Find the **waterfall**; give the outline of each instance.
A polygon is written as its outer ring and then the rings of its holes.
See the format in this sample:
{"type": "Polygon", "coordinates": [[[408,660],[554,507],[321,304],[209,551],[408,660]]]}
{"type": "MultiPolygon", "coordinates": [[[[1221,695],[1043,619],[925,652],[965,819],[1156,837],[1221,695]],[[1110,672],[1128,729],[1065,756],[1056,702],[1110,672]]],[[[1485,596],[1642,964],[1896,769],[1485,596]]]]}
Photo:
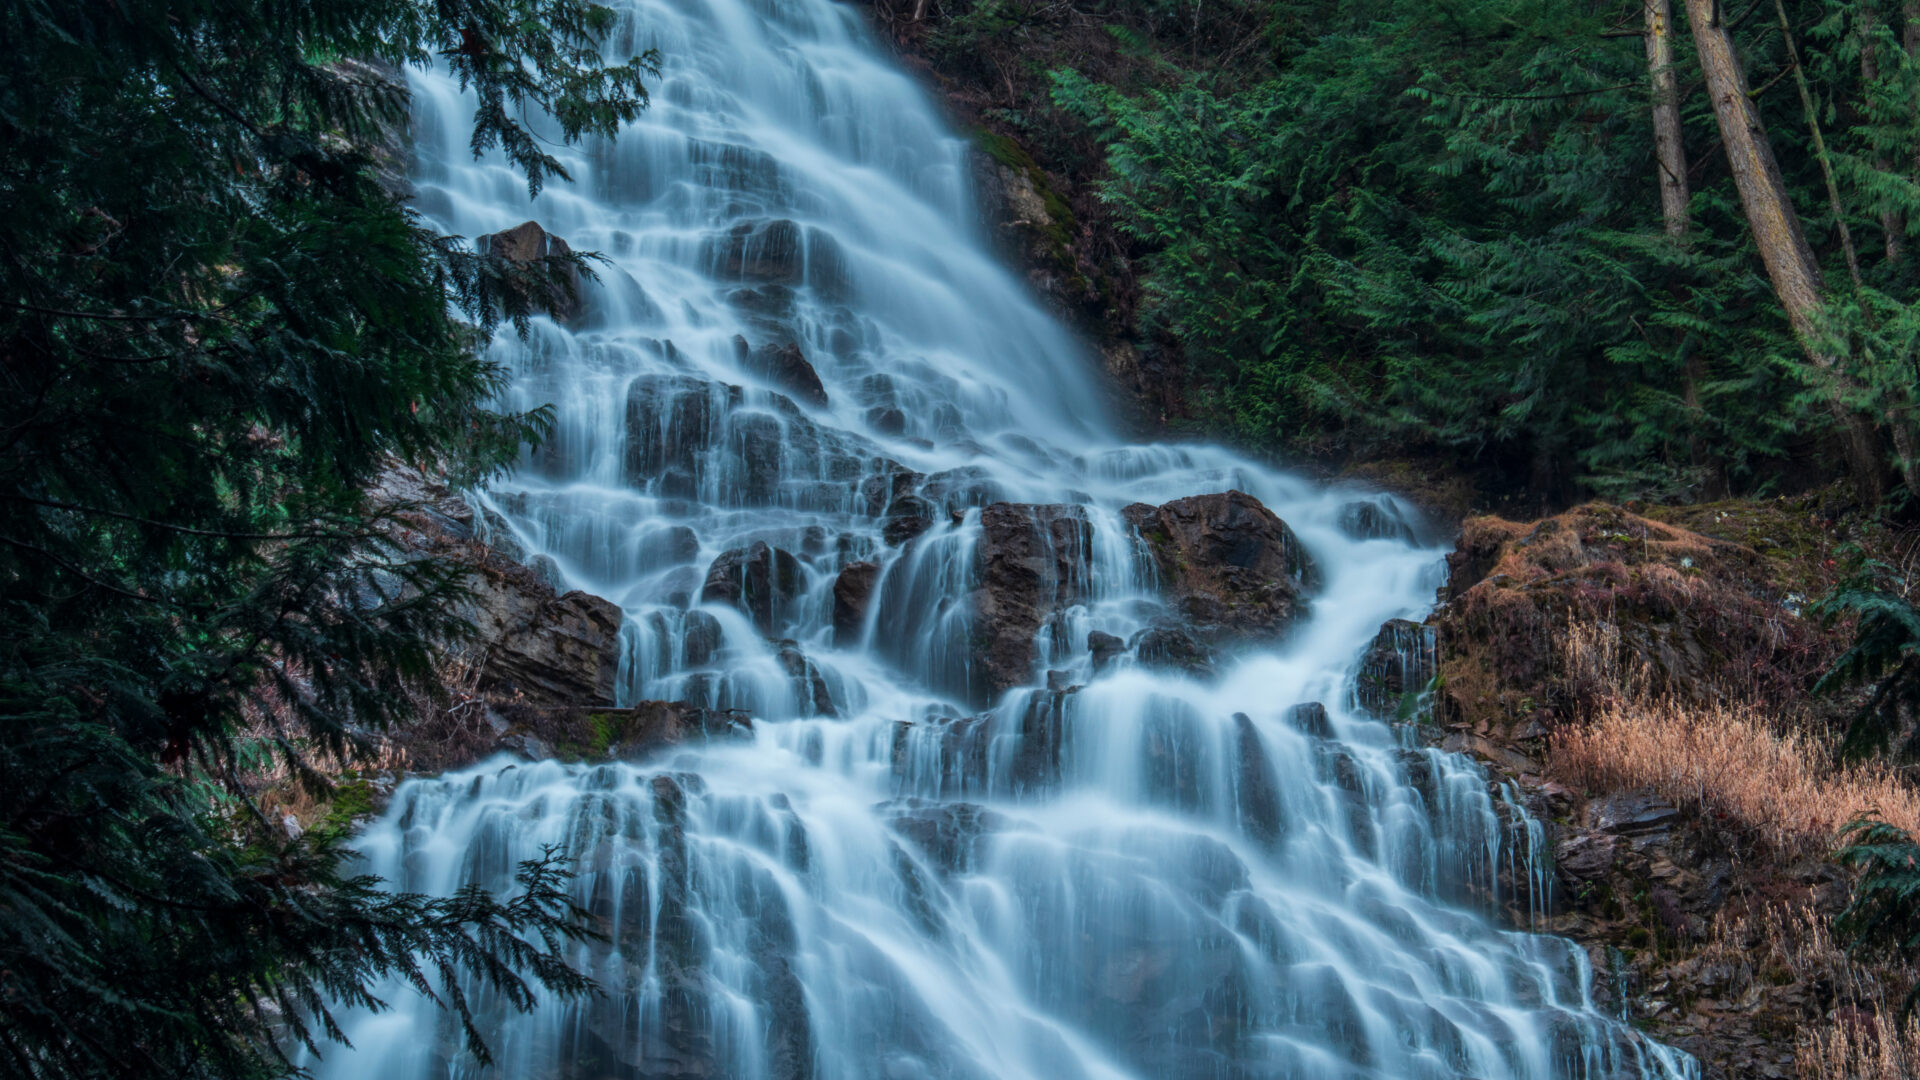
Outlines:
{"type": "MultiPolygon", "coordinates": [[[[527,339],[504,331],[491,347],[514,374],[507,407],[555,406],[553,438],[478,497],[552,575],[623,607],[622,702],[669,700],[751,713],[751,733],[614,764],[496,759],[455,775],[407,780],[356,843],[366,870],[405,890],[445,893],[471,882],[506,891],[515,862],[560,844],[578,860],[577,896],[607,936],[577,954],[605,993],[519,1015],[481,999],[500,1077],[1055,1080],[1122,1078],[1684,1078],[1695,1066],[1595,1007],[1585,952],[1564,939],[1501,928],[1498,911],[1538,912],[1549,876],[1543,829],[1466,758],[1418,748],[1362,685],[1363,669],[1402,678],[1431,640],[1403,630],[1394,663],[1360,662],[1386,620],[1423,617],[1442,578],[1444,553],[1398,525],[1393,504],[1276,473],[1214,446],[1129,446],[1106,415],[1089,355],[996,260],[974,207],[966,144],[868,37],[856,8],[829,0],[627,0],[612,50],[660,49],[653,106],[617,139],[558,151],[575,179],[531,200],[510,166],[467,151],[471,105],[443,72],[414,75],[415,204],[437,227],[472,238],[536,219],[553,234],[608,256],[574,326],[539,317],[527,339]],[[1285,521],[1317,571],[1305,619],[1266,645],[1220,649],[1210,672],[1153,662],[1131,644],[1168,620],[1164,576],[1123,509],[1232,490],[1250,494],[1285,521]],[[1044,611],[1028,668],[1009,684],[988,669],[978,594],[995,514],[1029,523],[1044,611]],[[835,596],[848,565],[872,587],[863,606],[835,596]]],[[[417,1080],[485,1076],[431,1003],[393,986],[391,1011],[344,1017],[352,1044],[313,1065],[320,1076],[417,1080]]]]}

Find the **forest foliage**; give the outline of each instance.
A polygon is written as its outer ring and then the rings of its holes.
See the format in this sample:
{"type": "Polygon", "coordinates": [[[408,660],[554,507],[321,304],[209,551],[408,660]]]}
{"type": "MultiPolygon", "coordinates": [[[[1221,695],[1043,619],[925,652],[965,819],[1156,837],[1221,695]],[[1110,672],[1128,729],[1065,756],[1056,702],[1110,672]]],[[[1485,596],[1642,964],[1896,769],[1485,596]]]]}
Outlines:
{"type": "Polygon", "coordinates": [[[9,62],[0,73],[0,220],[0,1075],[31,1077],[254,1077],[286,1074],[289,1054],[339,1038],[331,1009],[374,1006],[387,979],[433,995],[451,1009],[453,1044],[484,1061],[475,1012],[591,990],[565,956],[584,932],[560,854],[524,865],[514,897],[397,895],[354,873],[337,828],[295,834],[259,814],[239,776],[269,765],[323,787],[315,762],[350,761],[365,736],[407,713],[409,687],[429,677],[434,647],[464,632],[449,605],[463,590],[458,572],[405,551],[367,489],[396,460],[472,478],[502,467],[545,425],[545,414],[505,415],[488,406],[505,375],[476,348],[501,321],[525,323],[531,295],[575,266],[511,267],[425,228],[386,180],[408,106],[400,66],[436,62],[452,69],[479,102],[473,150],[501,149],[533,187],[565,176],[551,143],[612,132],[644,106],[652,57],[599,58],[615,14],[586,0],[114,0],[110,3],[23,0],[0,7],[9,62]]]}
{"type": "MultiPolygon", "coordinates": [[[[1723,16],[1827,290],[1818,343],[1798,339],[1763,264],[1727,163],[1682,4],[1673,5],[1672,61],[1690,194],[1685,231],[1671,236],[1661,214],[1642,0],[1230,0],[1204,5],[1108,0],[1093,17],[1142,57],[1148,76],[1113,85],[1063,64],[1053,72],[1053,105],[1084,125],[1106,156],[1100,191],[1145,267],[1144,333],[1179,350],[1207,402],[1250,444],[1299,453],[1438,452],[1554,502],[1587,494],[1681,500],[1815,484],[1838,475],[1834,400],[1869,420],[1889,479],[1899,475],[1919,349],[1916,152],[1920,145],[1920,13],[1889,0],[1758,0],[1725,6],[1723,16]],[[1834,180],[1837,215],[1815,146],[1816,124],[1834,180]],[[1839,359],[1834,371],[1809,361],[1810,353],[1839,359]],[[1795,90],[1803,75],[1813,112],[1795,90]]],[[[980,0],[943,32],[949,44],[1042,17],[1046,5],[980,0]]]]}

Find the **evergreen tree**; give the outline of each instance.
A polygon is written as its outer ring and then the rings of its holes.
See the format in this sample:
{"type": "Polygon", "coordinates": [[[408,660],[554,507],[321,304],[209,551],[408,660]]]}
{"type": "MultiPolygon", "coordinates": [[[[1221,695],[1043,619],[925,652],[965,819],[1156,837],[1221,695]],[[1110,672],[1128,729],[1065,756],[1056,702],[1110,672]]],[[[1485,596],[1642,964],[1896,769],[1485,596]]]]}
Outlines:
{"type": "Polygon", "coordinates": [[[1912,475],[1915,267],[1899,235],[1915,218],[1914,12],[1870,0],[1803,0],[1733,13],[1699,29],[1683,9],[1717,6],[1558,0],[1371,0],[1356,4],[1287,0],[1265,5],[1266,77],[1229,81],[1166,50],[1163,87],[1126,92],[1059,71],[1053,98],[1106,148],[1109,176],[1100,193],[1135,239],[1147,270],[1146,330],[1177,345],[1210,397],[1250,441],[1311,452],[1410,446],[1448,453],[1553,501],[1588,491],[1619,497],[1694,498],[1760,488],[1850,447],[1869,498],[1889,464],[1912,475]],[[1713,45],[1710,69],[1767,136],[1749,146],[1777,160],[1768,183],[1742,185],[1725,152],[1696,39],[1713,45]],[[1889,253],[1852,281],[1852,236],[1889,253]],[[1808,285],[1780,292],[1775,266],[1808,285]],[[1747,194],[1768,201],[1756,220],[1747,194]],[[1778,235],[1751,222],[1786,221],[1778,235]]]}
{"type": "MultiPolygon", "coordinates": [[[[569,942],[588,932],[569,897],[560,853],[523,867],[517,896],[432,899],[386,893],[347,872],[337,829],[291,839],[257,814],[237,776],[266,755],[313,781],[312,754],[350,760],[362,735],[405,715],[407,685],[428,675],[434,642],[457,637],[458,573],[395,548],[367,486],[394,459],[477,477],[500,467],[543,427],[544,415],[501,415],[488,407],[503,374],[476,350],[501,320],[525,321],[529,298],[571,266],[511,267],[432,233],[381,183],[381,160],[406,116],[399,64],[447,64],[480,100],[473,149],[501,148],[534,188],[566,174],[521,116],[550,113],[563,139],[609,135],[643,106],[650,55],[606,63],[598,50],[615,16],[587,0],[17,0],[0,7],[9,63],[0,73],[0,539],[0,1074],[31,1077],[257,1077],[289,1072],[283,1050],[337,1036],[328,1009],[372,1005],[379,980],[397,976],[470,1019],[469,990],[525,1009],[540,986],[571,995],[591,988],[564,960],[569,942]]],[[[468,1051],[486,1052],[469,1022],[468,1051]]]]}

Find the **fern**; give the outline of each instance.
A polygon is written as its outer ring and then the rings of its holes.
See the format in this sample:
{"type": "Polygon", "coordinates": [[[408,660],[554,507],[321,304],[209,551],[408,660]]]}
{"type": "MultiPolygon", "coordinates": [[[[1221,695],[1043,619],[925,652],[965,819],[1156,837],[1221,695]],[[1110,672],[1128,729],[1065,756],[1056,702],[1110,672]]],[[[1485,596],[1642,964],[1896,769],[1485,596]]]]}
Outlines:
{"type": "Polygon", "coordinates": [[[1828,628],[1849,615],[1855,619],[1854,641],[1813,687],[1818,694],[1846,687],[1871,686],[1871,691],[1854,716],[1842,744],[1843,756],[1858,757],[1885,752],[1898,740],[1902,756],[1920,755],[1920,730],[1913,723],[1920,710],[1920,613],[1902,589],[1893,567],[1871,560],[1809,609],[1828,628]]]}

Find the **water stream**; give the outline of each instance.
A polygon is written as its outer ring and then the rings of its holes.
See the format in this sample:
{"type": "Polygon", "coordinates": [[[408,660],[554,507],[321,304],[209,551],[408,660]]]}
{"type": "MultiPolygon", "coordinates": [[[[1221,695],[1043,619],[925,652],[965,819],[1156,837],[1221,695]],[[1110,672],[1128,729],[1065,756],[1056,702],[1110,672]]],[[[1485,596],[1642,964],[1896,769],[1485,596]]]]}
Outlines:
{"type": "Polygon", "coordinates": [[[616,51],[658,46],[665,62],[651,108],[617,140],[563,152],[576,179],[529,201],[518,173],[466,150],[471,105],[438,73],[414,75],[417,206],[446,231],[474,237],[536,219],[554,234],[609,257],[578,326],[537,319],[529,341],[504,332],[494,347],[516,373],[509,406],[555,405],[555,437],[480,498],[559,581],[610,598],[626,611],[621,700],[676,700],[752,713],[752,736],[613,765],[495,760],[457,775],[408,781],[358,843],[369,869],[403,889],[444,893],[472,880],[505,889],[513,864],[556,842],[579,856],[579,895],[611,936],[580,954],[606,995],[492,1020],[497,1070],[479,1071],[431,1005],[396,987],[392,1012],[347,1018],[355,1050],[330,1053],[321,1076],[415,1080],[463,1077],[1090,1080],[1094,1078],[1681,1078],[1694,1067],[1594,1006],[1584,952],[1565,940],[1499,928],[1492,913],[1543,902],[1542,833],[1467,760],[1425,749],[1355,704],[1357,662],[1385,619],[1423,616],[1442,577],[1442,550],[1402,535],[1355,538],[1352,491],[1329,490],[1205,446],[1130,446],[1104,412],[1092,362],[995,259],[976,214],[965,143],[865,33],[860,9],[831,0],[629,0],[616,51]],[[1159,669],[1123,655],[1095,673],[1089,634],[1132,640],[1168,614],[1122,506],[1232,490],[1249,492],[1291,525],[1320,570],[1310,616],[1281,642],[1223,657],[1213,678],[1159,669]],[[1043,626],[1029,685],[995,693],[975,657],[983,507],[1003,502],[1081,507],[1090,526],[1068,553],[1073,599],[1043,626]],[[710,564],[761,541],[774,590],[746,609],[701,599],[710,564]],[[875,562],[875,597],[863,617],[835,631],[834,581],[845,565],[875,562]],[[789,344],[818,372],[819,392],[791,375],[789,344]]]}

